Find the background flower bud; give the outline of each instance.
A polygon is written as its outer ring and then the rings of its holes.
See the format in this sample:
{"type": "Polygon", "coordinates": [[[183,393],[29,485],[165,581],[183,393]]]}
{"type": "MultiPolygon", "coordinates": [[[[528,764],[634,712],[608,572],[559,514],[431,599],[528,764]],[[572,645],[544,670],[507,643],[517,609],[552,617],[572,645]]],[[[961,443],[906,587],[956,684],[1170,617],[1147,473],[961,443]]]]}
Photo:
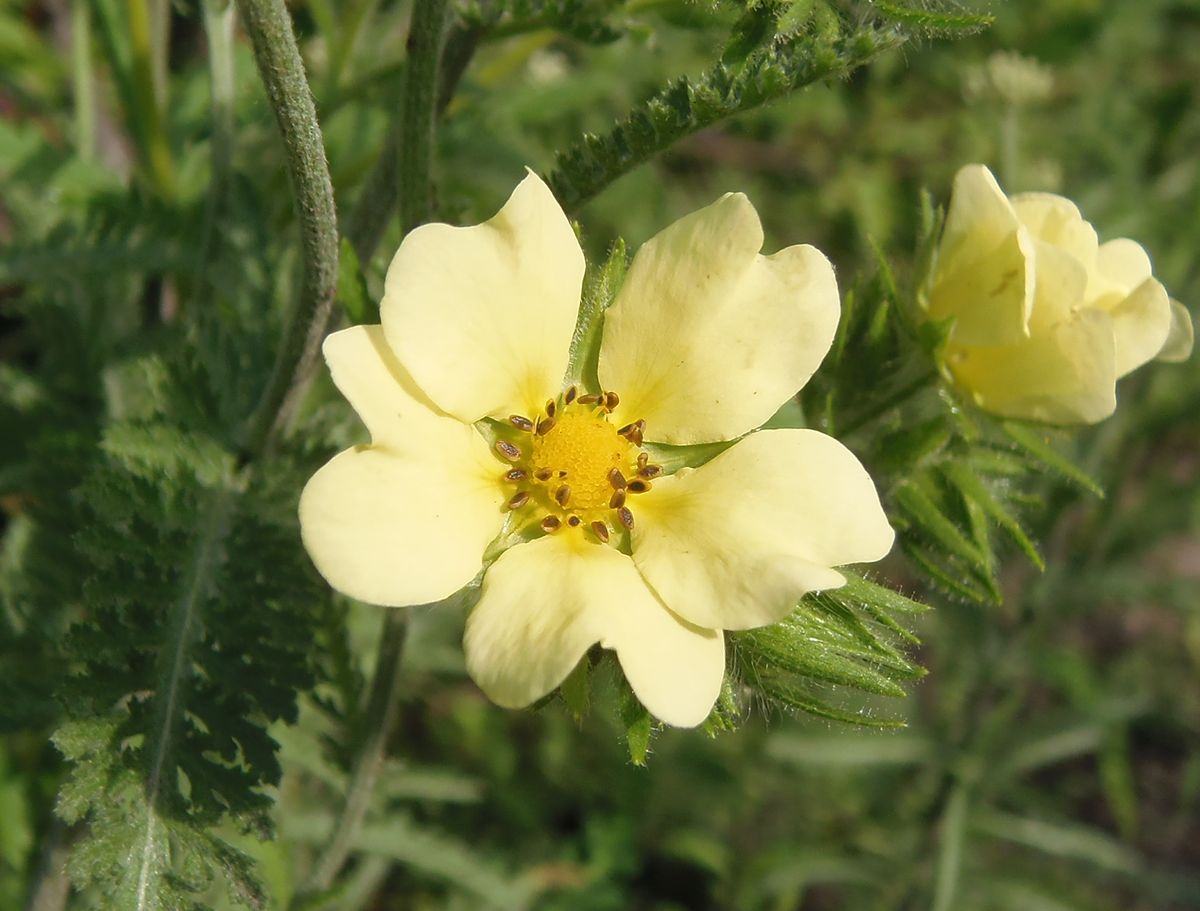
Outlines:
{"type": "Polygon", "coordinates": [[[927,312],[932,319],[953,321],[944,361],[955,382],[970,393],[980,407],[1004,416],[1060,423],[1092,423],[1106,418],[1115,410],[1115,381],[1165,350],[1175,360],[1190,353],[1191,323],[1183,307],[1174,307],[1162,285],[1153,277],[1149,257],[1140,245],[1124,237],[1099,244],[1096,232],[1069,199],[1046,193],[1026,193],[1007,198],[986,166],[968,164],[958,172],[936,261],[927,312]]]}

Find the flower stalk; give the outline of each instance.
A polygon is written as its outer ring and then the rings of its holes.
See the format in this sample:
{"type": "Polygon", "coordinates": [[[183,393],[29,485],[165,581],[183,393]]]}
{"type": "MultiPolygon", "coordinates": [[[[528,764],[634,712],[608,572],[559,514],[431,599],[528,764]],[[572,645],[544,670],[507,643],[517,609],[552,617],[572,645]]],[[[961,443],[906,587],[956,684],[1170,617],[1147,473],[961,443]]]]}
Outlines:
{"type": "Polygon", "coordinates": [[[405,83],[403,131],[400,144],[400,172],[399,189],[402,226],[405,233],[429,219],[432,209],[431,167],[437,105],[440,88],[439,72],[445,40],[448,6],[447,0],[417,0],[414,7],[408,42],[409,56],[405,83]]]}
{"type": "Polygon", "coordinates": [[[294,406],[295,379],[308,375],[321,343],[336,292],[338,265],[338,234],[333,192],[315,107],[284,0],[239,0],[238,7],[252,42],[256,62],[281,134],[301,233],[303,277],[300,295],[290,316],[269,382],[242,441],[243,457],[263,451],[285,425],[294,406]]]}
{"type": "Polygon", "coordinates": [[[386,745],[395,722],[400,686],[402,653],[407,633],[407,612],[396,609],[385,611],[377,664],[372,682],[364,720],[364,737],[350,781],[343,807],[337,819],[332,837],[314,867],[312,875],[302,891],[302,896],[322,892],[330,888],[352,850],[354,842],[373,797],[377,779],[385,757],[386,745]]]}

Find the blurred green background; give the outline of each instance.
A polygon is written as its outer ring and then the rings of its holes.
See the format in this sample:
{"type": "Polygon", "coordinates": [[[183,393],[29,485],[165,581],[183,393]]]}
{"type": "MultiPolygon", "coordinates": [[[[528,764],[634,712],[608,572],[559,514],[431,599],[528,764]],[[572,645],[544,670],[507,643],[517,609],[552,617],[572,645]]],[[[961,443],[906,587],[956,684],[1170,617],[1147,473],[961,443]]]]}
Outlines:
{"type": "MultiPolygon", "coordinates": [[[[865,705],[867,713],[907,720],[904,730],[862,729],[758,708],[736,733],[663,732],[643,769],[632,764],[603,679],[581,725],[557,701],[530,713],[492,707],[463,674],[456,616],[423,614],[412,621],[400,721],[359,857],[338,907],[380,909],[746,909],[750,911],[1166,911],[1200,907],[1200,369],[1192,362],[1148,368],[1121,383],[1117,415],[1076,438],[1078,460],[1108,491],[1103,501],[1047,479],[1032,525],[1049,567],[1040,574],[1017,553],[1001,571],[1004,605],[986,608],[925,590],[898,557],[881,568],[888,581],[937,608],[918,620],[916,658],[930,670],[905,701],[865,705]]],[[[587,251],[598,258],[619,234],[634,247],[670,221],[730,190],[745,190],[764,217],[768,249],[808,241],[829,254],[845,287],[883,251],[902,276],[912,263],[922,189],[944,205],[953,173],[965,162],[989,163],[1008,192],[1042,189],[1072,197],[1104,238],[1132,236],[1150,251],[1158,278],[1195,313],[1200,301],[1200,5],[1193,0],[1015,0],[990,4],[994,25],[972,36],[916,39],[853,74],[696,134],[617,182],[578,212],[587,251]]],[[[213,135],[206,35],[196,3],[149,3],[145,25],[161,38],[145,58],[136,41],[136,3],[0,0],[0,382],[5,392],[0,503],[10,524],[26,510],[24,371],[52,377],[72,421],[101,405],[94,354],[72,348],[56,320],[106,340],[106,358],[153,349],[175,299],[204,293],[219,317],[268,348],[271,326],[260,314],[294,282],[294,225],[277,135],[244,36],[234,37],[233,136],[213,135]],[[227,197],[211,210],[212,143],[229,141],[227,197]],[[206,243],[218,250],[206,275],[163,283],[206,243]],[[91,301],[70,316],[36,302],[63,293],[91,301]]],[[[440,130],[435,170],[439,218],[466,225],[493,214],[528,166],[543,173],[582,130],[600,131],[669,79],[710,67],[738,11],[701,2],[638,0],[590,7],[614,32],[605,44],[553,27],[487,36],[470,64],[440,130]]],[[[340,215],[347,219],[381,146],[402,79],[407,3],[290,3],[323,126],[340,215]]],[[[373,608],[339,605],[350,634],[313,644],[316,691],[303,699],[300,724],[271,729],[283,747],[274,842],[228,832],[256,860],[275,907],[286,907],[345,781],[337,700],[370,670],[379,617],[373,608]],[[322,654],[335,639],[346,654],[322,654]]],[[[71,841],[52,815],[63,762],[46,740],[57,710],[27,687],[30,705],[6,718],[0,749],[0,907],[17,909],[52,886],[71,841]]],[[[16,573],[0,571],[0,597],[13,637],[25,602],[16,573]]],[[[364,272],[374,295],[400,235],[395,224],[364,272]]],[[[824,5],[800,0],[789,13],[803,26],[827,14],[824,5]]],[[[220,332],[194,340],[201,352],[225,351],[220,332]]],[[[70,907],[105,906],[95,894],[70,897],[70,907]]],[[[53,663],[27,670],[30,679],[66,671],[53,663]]],[[[18,561],[10,534],[0,564],[18,561]]],[[[68,620],[42,618],[50,638],[68,620]]],[[[338,404],[331,425],[353,426],[338,404]]],[[[253,366],[236,381],[255,388],[253,366]]]]}

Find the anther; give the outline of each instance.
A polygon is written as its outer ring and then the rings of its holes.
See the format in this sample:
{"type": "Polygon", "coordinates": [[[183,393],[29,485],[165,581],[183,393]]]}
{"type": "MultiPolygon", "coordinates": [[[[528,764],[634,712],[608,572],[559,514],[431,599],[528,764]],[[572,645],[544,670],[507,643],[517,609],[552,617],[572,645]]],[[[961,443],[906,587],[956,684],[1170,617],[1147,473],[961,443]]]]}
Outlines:
{"type": "Polygon", "coordinates": [[[580,517],[575,515],[568,516],[567,524],[571,527],[577,527],[582,523],[580,517]]]}
{"type": "Polygon", "coordinates": [[[573,385],[566,390],[564,397],[565,404],[569,405],[573,403],[577,395],[577,388],[573,385]]]}
{"type": "Polygon", "coordinates": [[[563,484],[556,491],[554,496],[559,505],[565,508],[570,500],[571,493],[571,489],[569,485],[563,484]]]}
{"type": "Polygon", "coordinates": [[[582,405],[590,405],[598,403],[602,397],[595,394],[587,394],[579,397],[578,402],[582,405]]]}
{"type": "Polygon", "coordinates": [[[518,461],[522,456],[522,452],[517,446],[507,441],[501,440],[496,442],[495,447],[498,452],[505,458],[511,461],[518,461]]]}
{"type": "Polygon", "coordinates": [[[615,509],[622,507],[625,504],[626,494],[624,490],[615,490],[609,500],[609,507],[615,509]]]}
{"type": "Polygon", "coordinates": [[[643,479],[639,478],[629,482],[627,488],[630,493],[638,494],[643,493],[651,489],[651,483],[643,479]]]}
{"type": "Polygon", "coordinates": [[[645,452],[639,452],[637,459],[637,465],[639,470],[647,466],[649,454],[645,452]]]}
{"type": "Polygon", "coordinates": [[[551,533],[558,529],[561,525],[561,521],[556,516],[548,515],[541,521],[540,526],[544,532],[551,533]]]}
{"type": "Polygon", "coordinates": [[[509,416],[508,420],[515,427],[525,432],[531,432],[534,428],[534,423],[529,419],[520,415],[514,414],[509,416]]]}
{"type": "Polygon", "coordinates": [[[618,430],[618,434],[631,442],[635,445],[641,445],[646,422],[642,419],[626,425],[618,430]]]}
{"type": "Polygon", "coordinates": [[[541,482],[545,482],[549,480],[554,472],[549,468],[540,468],[535,471],[534,474],[535,479],[541,482]]]}
{"type": "Polygon", "coordinates": [[[526,478],[527,474],[526,470],[518,468],[509,470],[504,476],[506,481],[517,482],[526,478]]]}
{"type": "Polygon", "coordinates": [[[616,490],[623,490],[626,486],[626,480],[621,472],[618,468],[614,467],[608,473],[607,477],[611,486],[616,490]]]}
{"type": "Polygon", "coordinates": [[[630,508],[622,506],[617,511],[617,515],[619,520],[624,527],[631,530],[634,526],[634,518],[630,508]]]}
{"type": "Polygon", "coordinates": [[[507,505],[508,509],[513,510],[518,509],[526,504],[530,498],[529,492],[521,491],[516,494],[509,500],[507,505]]]}
{"type": "Polygon", "coordinates": [[[608,412],[614,411],[619,403],[619,397],[617,393],[612,391],[609,391],[604,394],[604,406],[608,412]]]}
{"type": "Polygon", "coordinates": [[[544,408],[547,418],[553,418],[556,410],[556,402],[552,399],[548,399],[544,408]]]}
{"type": "Polygon", "coordinates": [[[610,535],[608,527],[602,521],[593,521],[590,526],[593,532],[602,543],[608,543],[610,535]]]}
{"type": "Polygon", "coordinates": [[[641,478],[651,479],[656,477],[662,473],[662,467],[658,465],[648,465],[650,464],[639,467],[638,473],[641,478]]]}
{"type": "Polygon", "coordinates": [[[536,428],[537,435],[544,436],[555,426],[555,420],[552,416],[548,416],[538,421],[536,428]]]}

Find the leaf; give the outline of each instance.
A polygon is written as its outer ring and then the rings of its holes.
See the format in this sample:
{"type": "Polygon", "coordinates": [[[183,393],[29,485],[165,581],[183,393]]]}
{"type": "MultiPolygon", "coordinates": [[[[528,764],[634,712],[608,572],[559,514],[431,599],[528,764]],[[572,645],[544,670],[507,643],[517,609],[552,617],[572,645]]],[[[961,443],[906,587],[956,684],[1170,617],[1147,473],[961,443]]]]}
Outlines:
{"type": "Polygon", "coordinates": [[[986,14],[951,13],[929,8],[925,4],[918,8],[887,0],[874,0],[873,5],[877,12],[889,19],[920,30],[929,35],[970,35],[993,25],[994,17],[986,14]]]}
{"type": "Polygon", "coordinates": [[[980,516],[976,515],[972,525],[972,534],[977,540],[969,539],[943,510],[943,506],[926,491],[934,487],[926,476],[920,476],[901,482],[893,491],[892,496],[898,506],[905,528],[916,533],[902,536],[901,543],[906,552],[939,583],[974,600],[999,603],[1001,595],[992,571],[993,560],[985,531],[981,542],[980,516]],[[960,578],[964,569],[968,578],[960,578]]]}
{"type": "Polygon", "coordinates": [[[1086,491],[1100,498],[1104,498],[1104,492],[1100,485],[1081,469],[1054,449],[1046,439],[1030,426],[1011,421],[1003,421],[999,425],[1003,432],[1021,448],[1036,460],[1086,491]]]}
{"type": "Polygon", "coordinates": [[[847,36],[792,35],[752,53],[736,70],[721,62],[694,81],[682,77],[665,86],[629,114],[604,136],[586,134],[574,145],[556,155],[556,167],[546,180],[565,209],[572,212],[618,177],[641,164],[684,137],[728,117],[745,112],[825,78],[847,74],[884,51],[899,45],[903,39],[896,31],[865,29],[847,36]]]}
{"type": "Polygon", "coordinates": [[[596,373],[604,314],[615,298],[623,282],[628,263],[627,251],[623,240],[619,238],[614,242],[603,265],[597,268],[589,266],[585,279],[577,321],[569,347],[568,366],[566,373],[567,383],[581,383],[589,388],[600,389],[596,373]]]}
{"type": "Polygon", "coordinates": [[[898,732],[886,737],[862,734],[850,731],[843,733],[806,733],[781,731],[770,735],[764,751],[773,759],[797,765],[848,767],[906,765],[918,765],[929,761],[936,751],[936,746],[928,738],[915,734],[898,732]]]}
{"type": "Polygon", "coordinates": [[[591,663],[588,656],[584,655],[575,668],[560,685],[559,691],[570,712],[578,724],[586,716],[589,708],[591,663]]]}
{"type": "Polygon", "coordinates": [[[961,781],[953,789],[943,811],[939,829],[939,846],[936,862],[934,892],[932,911],[953,911],[957,906],[957,897],[962,874],[964,847],[970,803],[969,791],[961,781]]]}
{"type": "Polygon", "coordinates": [[[236,893],[262,904],[248,862],[209,828],[228,818],[263,835],[268,831],[266,786],[279,783],[280,769],[268,724],[296,718],[295,695],[312,684],[310,657],[315,617],[326,602],[300,549],[293,500],[299,485],[281,455],[259,476],[235,470],[233,457],[213,440],[160,423],[123,422],[110,426],[102,437],[99,460],[80,489],[76,514],[70,517],[78,549],[72,571],[89,610],[66,637],[65,647],[79,672],[62,685],[69,718],[55,739],[72,765],[58,808],[64,818],[90,823],[72,861],[73,878],[134,909],[189,907],[213,880],[226,882],[236,893]]]}
{"type": "Polygon", "coordinates": [[[635,766],[645,766],[655,722],[652,717],[631,692],[626,692],[623,699],[621,718],[625,731],[625,737],[630,760],[635,766]]]}
{"type": "Polygon", "coordinates": [[[1045,562],[1017,518],[997,500],[979,476],[965,465],[959,462],[949,462],[941,466],[942,473],[959,491],[964,500],[977,506],[980,510],[1004,529],[1030,560],[1040,570],[1045,571],[1045,562]]]}
{"type": "Polygon", "coordinates": [[[820,652],[814,649],[795,648],[796,639],[780,624],[743,632],[739,636],[739,647],[748,661],[762,660],[771,666],[800,676],[835,684],[847,685],[864,691],[886,696],[903,697],[906,691],[883,674],[863,664],[837,654],[832,650],[820,652]]]}
{"type": "Polygon", "coordinates": [[[1102,869],[1131,876],[1142,875],[1146,865],[1137,853],[1102,831],[1078,824],[1058,823],[996,811],[978,814],[971,826],[980,833],[1022,845],[1050,856],[1082,861],[1102,869]]]}
{"type": "Polygon", "coordinates": [[[363,826],[355,841],[355,848],[364,853],[383,856],[398,862],[411,870],[451,884],[456,889],[474,896],[478,907],[500,909],[504,911],[522,911],[530,906],[534,895],[532,885],[517,880],[498,869],[496,864],[472,846],[458,839],[423,828],[403,816],[392,815],[385,821],[371,822],[363,826]]]}
{"type": "Polygon", "coordinates": [[[755,684],[758,689],[774,703],[790,711],[797,711],[831,720],[854,725],[883,728],[903,728],[906,723],[899,719],[871,717],[865,709],[856,711],[836,706],[814,695],[803,687],[792,682],[769,676],[758,679],[755,684]]]}
{"type": "Polygon", "coordinates": [[[782,15],[788,10],[789,4],[773,0],[765,0],[759,3],[750,5],[732,28],[721,56],[721,63],[728,65],[742,63],[751,52],[770,41],[774,37],[782,15]]]}

